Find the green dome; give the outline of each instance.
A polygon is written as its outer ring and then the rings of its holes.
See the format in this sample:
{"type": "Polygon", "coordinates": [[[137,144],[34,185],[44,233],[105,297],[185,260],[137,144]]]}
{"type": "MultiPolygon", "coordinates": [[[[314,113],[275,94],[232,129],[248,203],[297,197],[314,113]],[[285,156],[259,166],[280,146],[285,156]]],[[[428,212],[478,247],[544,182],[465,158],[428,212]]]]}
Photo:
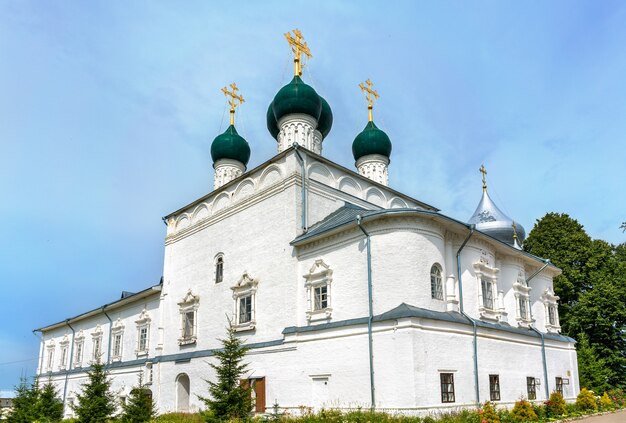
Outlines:
{"type": "Polygon", "coordinates": [[[392,145],[390,140],[386,133],[376,127],[375,122],[368,122],[363,131],[357,135],[352,145],[352,150],[355,161],[366,155],[377,154],[389,157],[392,149],[392,145]]]}
{"type": "Polygon", "coordinates": [[[251,151],[249,146],[246,140],[238,134],[234,126],[230,125],[223,134],[217,136],[212,143],[211,148],[211,155],[214,163],[221,159],[229,159],[238,161],[242,163],[246,166],[249,160],[251,151]]]}
{"type": "Polygon", "coordinates": [[[274,98],[272,107],[276,121],[277,122],[285,115],[297,113],[307,114],[317,120],[319,120],[322,109],[322,102],[319,96],[313,88],[303,82],[299,76],[294,76],[291,82],[285,86],[281,88],[274,98]]]}
{"type": "Polygon", "coordinates": [[[272,137],[276,139],[280,131],[280,130],[277,125],[277,121],[274,115],[273,107],[274,103],[272,100],[268,108],[266,117],[267,127],[272,136],[272,137]]]}
{"type": "Polygon", "coordinates": [[[332,111],[328,103],[323,97],[319,96],[321,101],[321,105],[322,105],[320,117],[319,117],[317,130],[321,132],[323,139],[327,136],[330,131],[332,127],[333,119],[332,111]]]}

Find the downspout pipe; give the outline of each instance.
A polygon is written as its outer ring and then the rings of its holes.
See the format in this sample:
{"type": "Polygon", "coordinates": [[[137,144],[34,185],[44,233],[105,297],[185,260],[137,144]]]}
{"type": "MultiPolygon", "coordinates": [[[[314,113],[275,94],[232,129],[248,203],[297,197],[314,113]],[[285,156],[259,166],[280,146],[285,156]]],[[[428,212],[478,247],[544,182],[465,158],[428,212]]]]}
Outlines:
{"type": "Polygon", "coordinates": [[[306,190],[306,183],[305,164],[304,159],[300,153],[299,148],[300,147],[298,143],[294,143],[293,147],[299,162],[301,166],[301,181],[302,187],[301,191],[302,195],[301,201],[302,211],[302,225],[302,233],[306,233],[308,231],[307,222],[307,207],[308,209],[306,190]]]}
{"type": "Polygon", "coordinates": [[[32,332],[34,336],[36,336],[40,341],[40,354],[38,366],[35,376],[38,382],[40,373],[42,373],[43,369],[42,367],[43,365],[44,345],[43,337],[43,333],[39,330],[40,334],[39,336],[36,334],[37,330],[33,330],[32,332]]]}
{"type": "Polygon", "coordinates": [[[68,365],[65,373],[65,377],[63,395],[63,408],[65,413],[66,406],[67,388],[69,374],[72,369],[73,358],[73,354],[75,339],[75,330],[69,322],[69,318],[65,322],[72,332],[72,337],[69,356],[67,357],[68,361],[68,365]]]}
{"type": "Polygon", "coordinates": [[[108,340],[107,358],[106,365],[110,364],[111,349],[112,329],[112,320],[108,314],[106,313],[105,309],[108,305],[104,305],[101,310],[108,320],[109,321],[108,340]]]}
{"type": "Polygon", "coordinates": [[[369,360],[370,382],[371,406],[371,410],[374,411],[376,406],[375,397],[374,369],[373,356],[373,336],[372,332],[373,314],[373,302],[372,279],[371,252],[371,239],[369,234],[362,225],[362,217],[357,214],[356,219],[357,225],[366,237],[367,247],[367,266],[368,288],[368,303],[369,307],[368,322],[368,344],[369,360]]]}
{"type": "MultiPolygon", "coordinates": [[[[529,325],[530,329],[537,333],[541,339],[542,363],[543,367],[544,379],[544,385],[546,400],[550,399],[549,398],[549,388],[548,381],[547,362],[545,348],[545,338],[543,333],[539,331],[532,325],[529,325]]],[[[526,279],[526,286],[535,277],[540,273],[550,264],[550,260],[546,258],[544,265],[538,270],[526,279]]],[[[531,320],[533,319],[532,314],[532,307],[529,307],[529,309],[531,320]]]]}
{"type": "Polygon", "coordinates": [[[475,393],[475,398],[476,406],[480,407],[479,380],[478,368],[477,349],[477,325],[475,320],[465,313],[464,309],[462,276],[461,269],[461,253],[462,251],[473,234],[475,230],[475,225],[470,225],[469,227],[470,231],[458,250],[456,255],[457,267],[457,273],[459,288],[459,305],[460,313],[473,325],[473,359],[474,371],[475,393]]]}

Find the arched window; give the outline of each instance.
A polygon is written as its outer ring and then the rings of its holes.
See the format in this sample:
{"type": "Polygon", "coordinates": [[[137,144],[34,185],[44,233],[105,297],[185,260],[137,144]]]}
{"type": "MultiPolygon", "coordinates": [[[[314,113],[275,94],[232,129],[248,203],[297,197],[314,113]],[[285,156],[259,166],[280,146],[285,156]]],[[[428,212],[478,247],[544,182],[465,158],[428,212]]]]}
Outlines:
{"type": "Polygon", "coordinates": [[[223,281],[224,261],[224,257],[222,253],[221,253],[216,256],[215,263],[215,283],[219,283],[223,281]]]}
{"type": "Polygon", "coordinates": [[[177,376],[176,381],[176,412],[189,412],[190,387],[190,380],[187,374],[182,373],[177,376]]]}
{"type": "Polygon", "coordinates": [[[443,300],[442,275],[442,271],[440,265],[434,264],[431,268],[431,298],[439,300],[443,300]]]}

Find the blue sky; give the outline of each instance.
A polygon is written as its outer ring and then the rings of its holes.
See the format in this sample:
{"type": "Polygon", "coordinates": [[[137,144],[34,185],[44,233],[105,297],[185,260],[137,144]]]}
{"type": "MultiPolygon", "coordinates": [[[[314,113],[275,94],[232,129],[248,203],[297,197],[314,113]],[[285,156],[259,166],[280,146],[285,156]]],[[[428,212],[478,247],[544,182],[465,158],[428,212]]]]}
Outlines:
{"type": "Polygon", "coordinates": [[[618,225],[626,219],[623,189],[626,176],[626,3],[615,1],[471,1],[317,2],[212,2],[70,1],[46,2],[1,0],[0,5],[0,176],[0,217],[5,224],[0,251],[0,388],[11,388],[22,373],[34,373],[39,342],[31,330],[117,299],[122,290],[135,291],[160,281],[165,230],[161,217],[212,190],[210,142],[228,123],[220,88],[235,80],[246,99],[236,127],[252,146],[250,169],[276,154],[276,144],[265,128],[265,110],[276,92],[292,75],[291,57],[282,33],[297,27],[302,31],[313,53],[303,78],[330,102],[336,122],[324,145],[324,156],[352,169],[351,142],[367,121],[367,110],[357,84],[370,77],[382,98],[375,104],[375,121],[393,140],[389,185],[460,219],[469,219],[481,195],[480,163],[486,163],[491,196],[503,210],[530,231],[536,219],[551,211],[568,213],[583,224],[591,236],[619,244],[626,240],[618,225]]]}

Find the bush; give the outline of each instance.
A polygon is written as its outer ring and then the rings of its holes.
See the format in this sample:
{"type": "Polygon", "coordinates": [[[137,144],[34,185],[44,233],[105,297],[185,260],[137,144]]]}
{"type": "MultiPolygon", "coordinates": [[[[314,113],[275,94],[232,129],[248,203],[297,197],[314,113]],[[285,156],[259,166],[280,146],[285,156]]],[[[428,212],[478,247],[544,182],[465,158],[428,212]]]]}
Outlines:
{"type": "Polygon", "coordinates": [[[605,411],[607,410],[611,410],[614,408],[614,404],[607,392],[604,392],[604,393],[600,399],[600,406],[601,410],[605,411]]]}
{"type": "Polygon", "coordinates": [[[618,389],[612,389],[608,391],[608,394],[612,401],[616,406],[621,408],[625,406],[626,404],[626,400],[623,389],[616,388],[618,389]]]}
{"type": "Polygon", "coordinates": [[[510,413],[511,421],[516,422],[527,422],[534,421],[538,420],[538,416],[535,412],[531,403],[523,399],[517,401],[514,406],[510,413]]]}
{"type": "Polygon", "coordinates": [[[577,397],[576,401],[576,405],[579,410],[587,412],[590,411],[597,411],[597,406],[594,394],[586,388],[582,388],[582,389],[577,397]]]}
{"type": "Polygon", "coordinates": [[[562,395],[558,392],[552,392],[549,399],[545,404],[546,413],[548,417],[553,418],[563,416],[566,412],[566,403],[562,395]]]}
{"type": "Polygon", "coordinates": [[[482,411],[482,418],[481,423],[501,423],[500,417],[496,412],[495,408],[489,401],[484,404],[482,411]]]}

